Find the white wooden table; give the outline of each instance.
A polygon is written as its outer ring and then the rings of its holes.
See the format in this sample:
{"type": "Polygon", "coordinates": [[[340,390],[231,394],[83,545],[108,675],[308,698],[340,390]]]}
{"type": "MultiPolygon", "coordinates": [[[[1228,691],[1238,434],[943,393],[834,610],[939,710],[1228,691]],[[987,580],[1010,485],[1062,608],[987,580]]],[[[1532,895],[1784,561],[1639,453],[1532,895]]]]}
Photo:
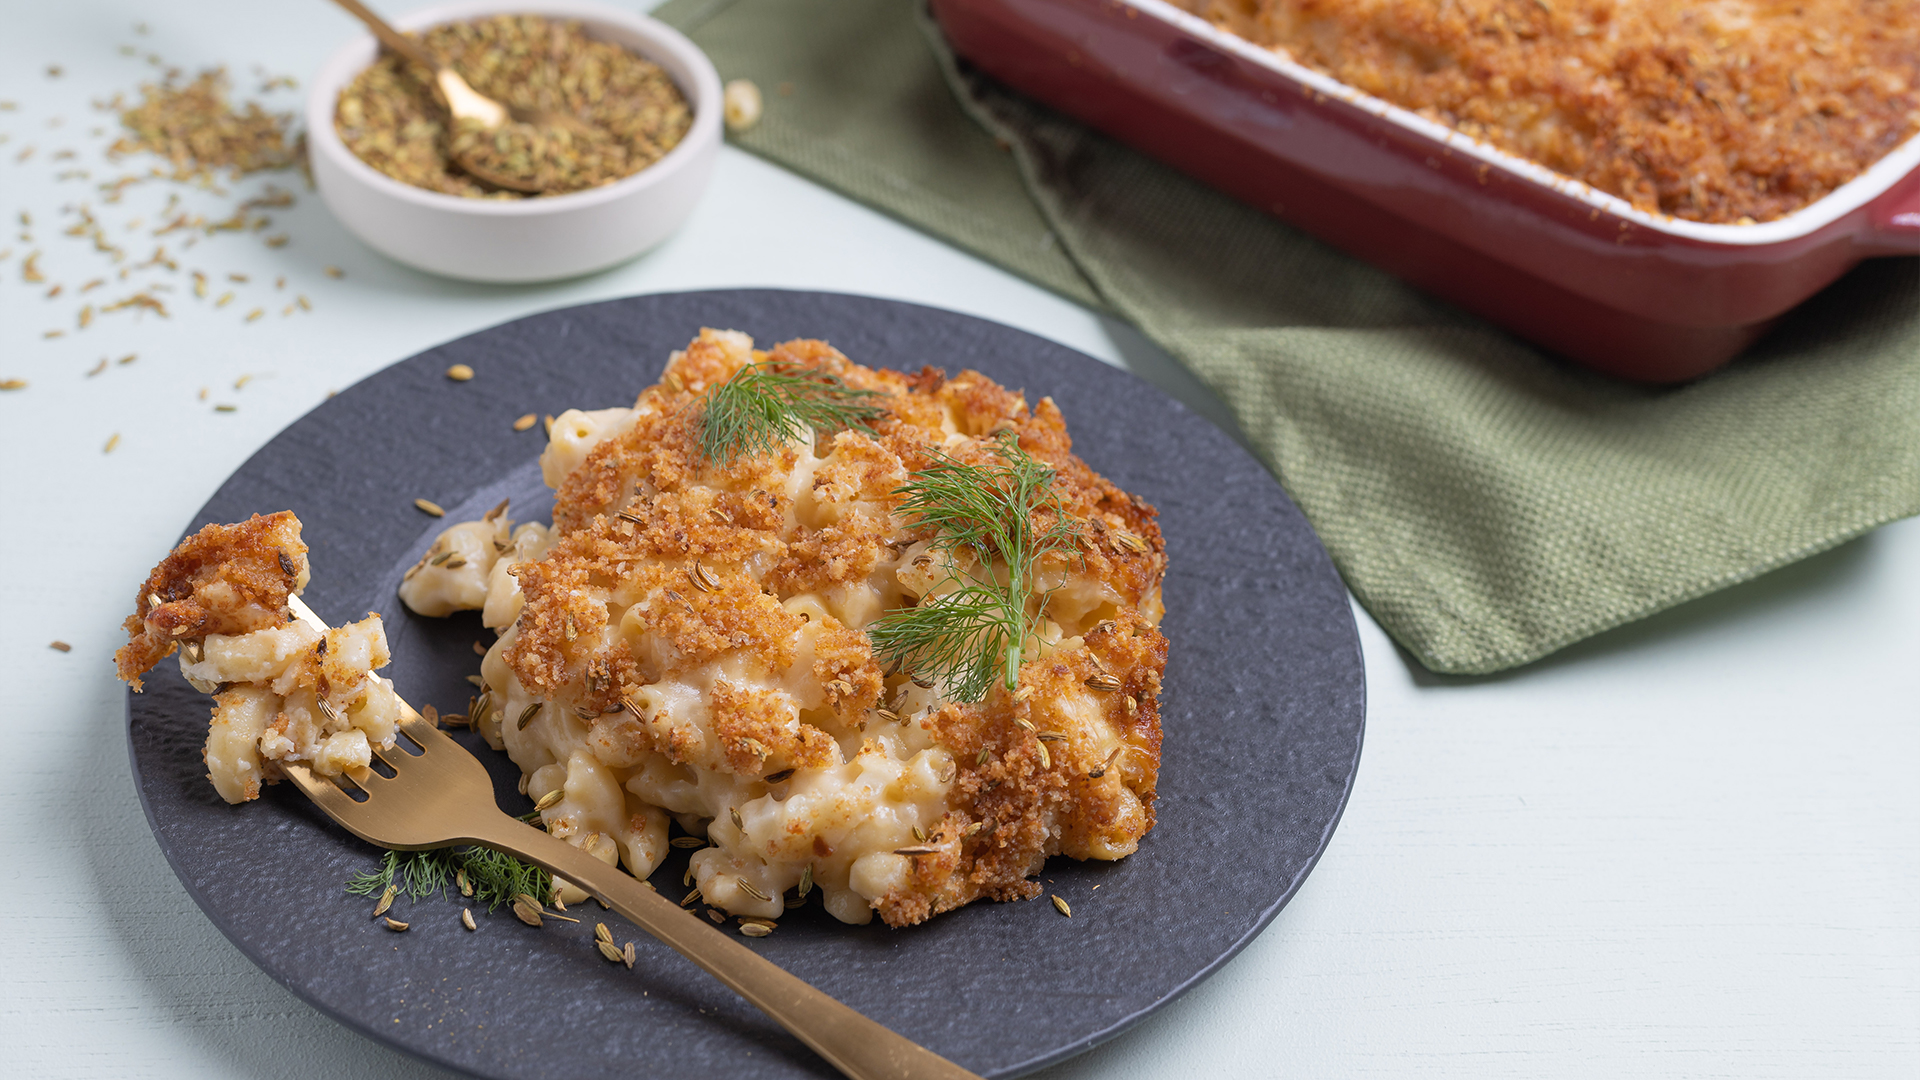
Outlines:
{"type": "MultiPolygon", "coordinates": [[[[1441,680],[1419,670],[1360,612],[1372,701],[1358,787],[1330,849],[1298,897],[1256,944],[1209,981],[1124,1037],[1044,1075],[1048,1077],[1917,1077],[1920,1057],[1920,523],[1910,522],[1500,678],[1441,680]]],[[[629,294],[723,286],[793,286],[882,295],[954,308],[1020,326],[1139,372],[1217,417],[1220,409],[1139,336],[755,159],[729,149],[707,199],[683,233],[641,261],[587,280],[520,290],[435,281],[389,264],[339,231],[305,189],[267,233],[202,241],[174,274],[151,268],[87,294],[113,300],[144,281],[172,282],[169,319],[118,312],[76,332],[74,290],[109,264],[60,232],[62,205],[89,198],[138,263],[156,242],[124,224],[158,221],[167,185],[135,186],[117,207],[97,205],[109,116],[87,107],[158,70],[115,51],[124,43],[190,69],[224,61],[250,90],[265,71],[305,77],[354,27],[323,1],[8,4],[0,55],[0,187],[0,376],[32,384],[0,396],[0,744],[17,764],[0,790],[0,853],[10,911],[0,945],[0,1073],[50,1078],[426,1076],[436,1071],[340,1029],[261,975],[202,918],[160,857],[132,792],[123,733],[123,693],[108,664],[137,581],[224,477],[275,433],[337,389],[438,341],[540,309],[629,294]],[[250,274],[226,309],[191,299],[186,270],[250,274]],[[23,284],[21,258],[37,248],[47,284],[23,284]],[[313,312],[280,315],[296,293],[311,297],[313,312]],[[139,357],[87,378],[98,358],[139,357]]],[[[232,202],[188,195],[199,210],[232,202]]],[[[294,109],[297,91],[266,99],[294,109]]]]}

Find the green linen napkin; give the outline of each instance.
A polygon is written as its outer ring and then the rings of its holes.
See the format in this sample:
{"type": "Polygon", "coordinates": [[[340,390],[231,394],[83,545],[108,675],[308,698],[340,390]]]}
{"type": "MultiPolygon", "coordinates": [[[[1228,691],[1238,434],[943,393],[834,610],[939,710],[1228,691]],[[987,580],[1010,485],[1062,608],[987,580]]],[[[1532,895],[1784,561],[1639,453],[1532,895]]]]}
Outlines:
{"type": "Polygon", "coordinates": [[[1392,636],[1435,672],[1474,674],[1513,668],[1595,634],[1834,546],[1884,523],[1920,512],[1920,259],[1874,259],[1813,300],[1729,369],[1678,389],[1635,387],[1581,371],[957,65],[911,0],[673,0],[655,13],[682,28],[711,55],[724,78],[752,78],[765,93],[765,116],[735,143],[1043,285],[1131,322],[1215,390],[1319,533],[1352,591],[1392,636]]]}

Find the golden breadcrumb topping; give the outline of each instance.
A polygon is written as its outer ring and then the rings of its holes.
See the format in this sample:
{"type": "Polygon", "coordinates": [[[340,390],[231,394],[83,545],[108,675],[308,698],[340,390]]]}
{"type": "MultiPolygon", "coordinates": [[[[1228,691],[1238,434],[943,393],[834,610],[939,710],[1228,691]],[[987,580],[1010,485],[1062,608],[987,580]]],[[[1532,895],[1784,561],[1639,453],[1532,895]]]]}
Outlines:
{"type": "Polygon", "coordinates": [[[283,624],[290,619],[286,598],[304,587],[308,579],[307,547],[300,539],[300,523],[293,513],[284,511],[231,525],[209,524],[181,543],[153,569],[136,598],[135,612],[123,623],[130,641],[115,653],[119,677],[138,690],[143,685],[140,676],[174,651],[182,640],[196,640],[210,634],[233,635],[283,624]]]}
{"type": "Polygon", "coordinates": [[[1806,206],[1854,177],[1920,130],[1920,5],[1908,0],[1715,0],[1694,4],[1633,0],[1174,0],[1179,6],[1348,84],[1626,200],[1643,211],[1714,224],[1773,220],[1806,206]]]}

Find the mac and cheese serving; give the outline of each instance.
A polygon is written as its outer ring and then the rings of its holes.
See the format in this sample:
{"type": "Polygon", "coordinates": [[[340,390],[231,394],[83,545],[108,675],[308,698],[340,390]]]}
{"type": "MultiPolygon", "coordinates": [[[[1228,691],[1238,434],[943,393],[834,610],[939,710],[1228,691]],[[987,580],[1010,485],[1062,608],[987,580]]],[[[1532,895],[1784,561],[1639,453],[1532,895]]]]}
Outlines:
{"type": "Polygon", "coordinates": [[[978,898],[1031,898],[1047,857],[1121,859],[1151,829],[1160,737],[1157,698],[1167,645],[1157,629],[1165,555],[1153,511],[1075,458],[1061,415],[1050,398],[1034,404],[973,371],[950,379],[929,366],[915,376],[861,367],[820,341],[793,341],[759,352],[744,334],[709,330],[672,358],[662,379],[629,408],[566,412],[555,420],[541,469],[556,493],[552,525],[512,525],[502,513],[449,527],[402,583],[402,599],[423,615],[475,608],[500,636],[481,663],[480,733],[522,767],[530,797],[558,796],[542,813],[549,832],[645,878],[667,853],[669,820],[711,842],[692,856],[691,872],[708,904],[740,916],[778,917],[798,890],[817,889],[837,919],[908,925],[978,898]],[[884,614],[935,603],[962,580],[1005,579],[1006,565],[977,565],[940,542],[935,527],[900,510],[909,479],[938,462],[991,463],[1011,445],[1051,470],[1052,507],[1072,541],[1037,558],[1028,609],[1034,630],[1013,647],[1018,686],[995,685],[977,704],[950,699],[946,682],[882,666],[869,632],[884,614]],[[872,396],[879,418],[837,432],[802,434],[718,464],[701,451],[702,408],[715,388],[756,362],[771,370],[819,373],[872,396]]]}
{"type": "Polygon", "coordinates": [[[211,782],[229,804],[258,798],[262,783],[279,779],[278,762],[302,762],[319,775],[332,776],[368,767],[374,749],[392,749],[397,725],[409,712],[388,682],[372,672],[388,662],[388,647],[379,615],[321,633],[294,619],[287,602],[308,582],[308,567],[298,519],[288,511],[232,525],[208,525],[171,552],[150,574],[125,625],[130,641],[115,654],[119,675],[138,691],[142,675],[177,650],[183,675],[199,690],[214,695],[215,707],[204,752],[211,782]]]}

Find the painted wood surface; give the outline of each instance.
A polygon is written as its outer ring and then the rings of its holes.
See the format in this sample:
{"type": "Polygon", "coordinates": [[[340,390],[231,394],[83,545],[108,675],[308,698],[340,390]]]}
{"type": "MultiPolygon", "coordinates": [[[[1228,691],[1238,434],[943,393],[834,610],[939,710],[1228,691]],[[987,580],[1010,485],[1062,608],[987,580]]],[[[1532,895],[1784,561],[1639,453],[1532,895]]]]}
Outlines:
{"type": "MultiPolygon", "coordinates": [[[[1358,787],[1329,851],[1282,918],[1220,974],[1127,1036],[1043,1074],[1049,1080],[1207,1076],[1368,1077],[1908,1077],[1920,1074],[1920,861],[1920,523],[1910,522],[1495,680],[1441,680],[1415,670],[1363,614],[1371,710],[1358,787]]],[[[0,1033],[8,1074],[55,1078],[426,1076],[433,1071],[338,1027],[257,972],[199,914],[162,860],[134,799],[122,730],[122,693],[107,663],[137,580],[217,485],[257,447],[334,390],[438,341],[535,310],[647,291],[763,285],[870,293],[944,306],[1007,322],[1136,370],[1216,418],[1223,413],[1138,335],[732,150],[688,229],[651,256],[597,278],[520,291],[449,284],[400,270],[343,236],[297,179],[277,178],[299,198],[264,234],[203,240],[172,275],[156,268],[89,294],[115,299],[147,280],[173,285],[170,319],[120,313],[77,331],[72,297],[44,298],[55,281],[71,292],[106,267],[61,230],[61,206],[89,199],[139,263],[160,240],[122,228],[136,215],[152,230],[168,187],[144,184],[106,208],[93,185],[125,171],[99,160],[112,118],[87,104],[155,76],[147,51],[187,70],[224,62],[246,90],[259,84],[253,65],[303,78],[353,27],[329,5],[199,0],[170,7],[90,0],[11,7],[0,56],[0,194],[0,376],[31,383],[0,396],[0,656],[0,740],[17,766],[0,791],[0,857],[16,915],[0,946],[0,1033]],[[192,301],[188,269],[251,276],[226,309],[192,301]],[[22,282],[21,258],[39,248],[47,282],[22,282]],[[310,297],[313,312],[280,315],[296,293],[310,297]],[[88,379],[98,359],[139,356],[88,379]]]]}

